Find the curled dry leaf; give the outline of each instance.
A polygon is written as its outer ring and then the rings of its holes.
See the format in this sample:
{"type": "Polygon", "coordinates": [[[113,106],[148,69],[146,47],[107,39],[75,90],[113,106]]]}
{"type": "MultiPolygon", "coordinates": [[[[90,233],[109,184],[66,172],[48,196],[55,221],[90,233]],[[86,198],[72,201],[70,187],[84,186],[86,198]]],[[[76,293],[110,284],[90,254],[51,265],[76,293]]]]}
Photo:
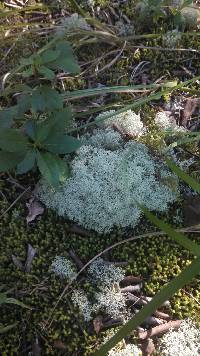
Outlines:
{"type": "Polygon", "coordinates": [[[41,348],[39,344],[37,337],[35,341],[32,345],[32,355],[35,356],[40,356],[41,354],[41,348]]]}
{"type": "Polygon", "coordinates": [[[98,334],[100,331],[103,325],[103,317],[101,315],[97,316],[93,321],[93,324],[95,332],[98,334]]]}
{"type": "Polygon", "coordinates": [[[60,350],[64,350],[68,347],[60,340],[56,339],[54,342],[54,347],[60,350]]]}
{"type": "Polygon", "coordinates": [[[28,209],[28,215],[26,219],[27,223],[29,223],[35,220],[35,219],[38,215],[42,215],[44,211],[44,207],[43,206],[36,198],[32,197],[26,205],[28,209]]]}
{"type": "Polygon", "coordinates": [[[30,272],[33,259],[34,258],[37,251],[37,250],[33,248],[29,243],[28,246],[27,257],[25,265],[25,271],[29,273],[30,272]]]}
{"type": "Polygon", "coordinates": [[[15,266],[19,269],[23,271],[24,269],[24,267],[21,261],[14,255],[10,256],[12,257],[12,260],[15,266]]]}
{"type": "Polygon", "coordinates": [[[200,99],[197,98],[191,99],[188,98],[185,103],[185,105],[181,116],[182,122],[181,121],[182,126],[187,127],[188,121],[195,110],[200,103],[200,99]]]}

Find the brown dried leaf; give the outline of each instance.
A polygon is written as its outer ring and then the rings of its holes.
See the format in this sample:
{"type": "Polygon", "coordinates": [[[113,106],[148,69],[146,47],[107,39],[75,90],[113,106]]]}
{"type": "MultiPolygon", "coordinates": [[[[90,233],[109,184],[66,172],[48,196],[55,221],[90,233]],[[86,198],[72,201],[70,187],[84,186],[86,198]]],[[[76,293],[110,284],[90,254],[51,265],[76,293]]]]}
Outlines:
{"type": "Polygon", "coordinates": [[[29,223],[35,220],[35,219],[38,215],[42,215],[44,211],[44,208],[42,204],[37,200],[33,197],[32,197],[26,205],[28,209],[28,215],[26,219],[27,223],[29,223]]]}
{"type": "Polygon", "coordinates": [[[23,271],[24,269],[24,267],[21,261],[14,255],[10,256],[12,257],[12,260],[15,266],[18,268],[23,271]]]}
{"type": "Polygon", "coordinates": [[[121,284],[119,285],[126,286],[133,284],[136,284],[142,282],[142,278],[141,276],[137,276],[129,275],[130,276],[125,276],[123,280],[119,283],[121,284]]]}
{"type": "Polygon", "coordinates": [[[93,321],[93,324],[95,332],[98,334],[100,331],[103,325],[103,317],[101,315],[97,316],[93,321]]]}
{"type": "Polygon", "coordinates": [[[33,248],[29,243],[28,246],[27,257],[25,265],[25,271],[29,273],[30,272],[33,259],[34,258],[37,251],[37,250],[33,248]]]}
{"type": "Polygon", "coordinates": [[[194,225],[199,224],[200,220],[200,198],[197,196],[190,196],[184,201],[183,212],[184,218],[184,222],[185,226],[190,226],[194,225]]]}
{"type": "Polygon", "coordinates": [[[32,352],[33,356],[40,356],[41,354],[41,348],[38,342],[38,339],[36,339],[34,343],[32,345],[32,352]]]}
{"type": "Polygon", "coordinates": [[[62,341],[57,339],[57,340],[54,341],[54,347],[61,350],[65,350],[67,347],[62,341]]]}
{"type": "Polygon", "coordinates": [[[187,127],[187,123],[191,116],[194,112],[198,105],[199,105],[200,101],[198,98],[192,99],[188,99],[190,98],[186,99],[185,106],[182,113],[182,123],[181,123],[183,127],[187,127]]]}

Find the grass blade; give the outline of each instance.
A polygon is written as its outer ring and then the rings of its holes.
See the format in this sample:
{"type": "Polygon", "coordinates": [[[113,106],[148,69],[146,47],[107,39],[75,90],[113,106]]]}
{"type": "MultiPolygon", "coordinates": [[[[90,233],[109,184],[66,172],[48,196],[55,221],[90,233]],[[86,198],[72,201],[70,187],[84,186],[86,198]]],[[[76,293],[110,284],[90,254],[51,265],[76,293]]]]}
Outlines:
{"type": "Polygon", "coordinates": [[[167,164],[170,169],[181,179],[185,182],[193,189],[199,193],[200,193],[200,185],[194,178],[190,177],[187,173],[182,170],[171,160],[167,158],[166,161],[167,164]]]}
{"type": "Polygon", "coordinates": [[[159,219],[146,208],[143,206],[139,205],[140,209],[144,212],[145,216],[156,226],[166,233],[168,235],[175,241],[196,256],[200,257],[200,245],[197,244],[181,233],[176,231],[168,224],[159,219]]]}
{"type": "Polygon", "coordinates": [[[6,326],[1,326],[0,324],[0,334],[6,333],[7,332],[11,329],[15,327],[18,323],[16,321],[16,323],[6,326]]]}
{"type": "Polygon", "coordinates": [[[161,87],[161,85],[153,84],[149,84],[151,85],[143,85],[123,86],[115,86],[109,87],[95,88],[89,89],[77,90],[70,92],[66,93],[63,95],[65,99],[73,99],[91,96],[107,94],[108,93],[120,93],[124,92],[126,93],[133,92],[137,92],[152,89],[157,89],[161,87]]]}

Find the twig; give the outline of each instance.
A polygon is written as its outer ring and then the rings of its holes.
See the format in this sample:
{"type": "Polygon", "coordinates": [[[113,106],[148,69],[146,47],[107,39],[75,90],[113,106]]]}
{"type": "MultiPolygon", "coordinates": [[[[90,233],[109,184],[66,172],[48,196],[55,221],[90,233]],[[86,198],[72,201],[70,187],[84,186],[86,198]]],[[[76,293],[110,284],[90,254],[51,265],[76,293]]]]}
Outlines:
{"type": "Polygon", "coordinates": [[[174,329],[178,329],[180,327],[182,320],[173,320],[175,321],[170,321],[167,323],[160,325],[157,326],[149,330],[143,332],[139,332],[138,337],[139,335],[139,339],[144,340],[153,336],[155,336],[159,334],[162,334],[168,331],[168,330],[172,328],[174,329]]]}
{"type": "Polygon", "coordinates": [[[141,282],[143,281],[142,277],[138,276],[134,276],[130,275],[129,276],[125,276],[121,282],[120,281],[120,285],[123,287],[124,286],[130,285],[136,283],[136,284],[141,282]]]}
{"type": "Polygon", "coordinates": [[[170,316],[168,314],[161,312],[157,310],[153,313],[156,317],[157,317],[161,319],[168,320],[170,320],[170,316]]]}
{"type": "Polygon", "coordinates": [[[1,215],[0,218],[2,218],[9,210],[10,212],[10,210],[22,197],[22,196],[26,195],[24,194],[32,188],[30,187],[29,187],[21,193],[13,202],[1,215]]]}
{"type": "Polygon", "coordinates": [[[115,64],[120,57],[124,50],[126,46],[126,41],[125,41],[123,46],[119,53],[117,54],[115,58],[111,60],[112,61],[108,63],[97,71],[96,73],[95,71],[95,75],[97,75],[106,69],[110,68],[111,66],[115,64]]]}
{"type": "Polygon", "coordinates": [[[79,268],[81,268],[79,269],[83,268],[84,265],[73,249],[70,249],[69,252],[70,257],[72,258],[78,267],[79,268]]]}
{"type": "Polygon", "coordinates": [[[76,225],[72,225],[74,226],[68,228],[67,230],[68,232],[80,235],[84,237],[88,237],[90,236],[90,232],[89,234],[88,230],[86,230],[76,225]]]}
{"type": "Polygon", "coordinates": [[[130,292],[128,293],[136,292],[140,292],[141,290],[142,284],[138,284],[136,285],[130,285],[123,288],[121,288],[121,292],[124,293],[130,292]]]}

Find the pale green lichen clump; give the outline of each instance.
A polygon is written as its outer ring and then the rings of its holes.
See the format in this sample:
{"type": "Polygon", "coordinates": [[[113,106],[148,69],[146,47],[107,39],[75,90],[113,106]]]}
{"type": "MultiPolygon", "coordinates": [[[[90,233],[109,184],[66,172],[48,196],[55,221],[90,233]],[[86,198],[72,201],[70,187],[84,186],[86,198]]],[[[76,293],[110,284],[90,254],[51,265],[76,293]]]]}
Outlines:
{"type": "Polygon", "coordinates": [[[200,356],[200,331],[193,323],[190,319],[182,321],[180,328],[177,331],[172,329],[162,338],[160,343],[159,350],[163,356],[200,356]]]}
{"type": "Polygon", "coordinates": [[[114,114],[115,112],[114,110],[110,110],[102,113],[97,116],[96,119],[100,127],[109,128],[107,127],[112,127],[113,125],[117,125],[124,133],[125,134],[135,137],[139,137],[146,132],[146,128],[144,126],[139,114],[134,113],[131,109],[127,111],[107,119],[100,121],[102,119],[106,116],[110,114],[114,114]]]}
{"type": "Polygon", "coordinates": [[[91,265],[88,270],[88,272],[91,276],[95,283],[98,283],[103,286],[108,287],[112,284],[114,283],[118,283],[125,277],[125,273],[123,269],[119,267],[117,267],[112,264],[106,264],[104,260],[101,258],[97,258],[91,265]]]}
{"type": "Polygon", "coordinates": [[[73,263],[66,258],[62,256],[56,256],[51,265],[51,271],[53,272],[61,278],[65,278],[69,280],[71,280],[75,277],[76,273],[73,263]]]}
{"type": "MultiPolygon", "coordinates": [[[[60,216],[65,216],[69,219],[74,221],[85,228],[94,230],[100,233],[108,233],[115,227],[124,228],[130,226],[134,227],[138,223],[141,216],[141,211],[138,207],[137,203],[142,204],[151,210],[159,211],[163,212],[167,210],[168,204],[176,200],[177,193],[166,184],[164,184],[164,177],[169,178],[169,171],[160,163],[155,161],[148,151],[146,146],[134,141],[124,142],[115,149],[117,140],[111,151],[107,145],[103,145],[106,140],[107,143],[112,135],[112,129],[105,131],[97,131],[91,138],[91,146],[88,138],[87,144],[82,146],[71,164],[72,170],[72,175],[70,179],[62,185],[58,191],[54,191],[44,182],[39,184],[37,191],[37,195],[47,207],[55,209],[60,216]]],[[[171,179],[176,180],[175,177],[171,175],[171,179]]]]}
{"type": "Polygon", "coordinates": [[[85,293],[81,290],[77,290],[74,290],[71,297],[73,302],[76,307],[77,305],[85,321],[90,321],[92,318],[93,306],[89,301],[85,293]]]}

